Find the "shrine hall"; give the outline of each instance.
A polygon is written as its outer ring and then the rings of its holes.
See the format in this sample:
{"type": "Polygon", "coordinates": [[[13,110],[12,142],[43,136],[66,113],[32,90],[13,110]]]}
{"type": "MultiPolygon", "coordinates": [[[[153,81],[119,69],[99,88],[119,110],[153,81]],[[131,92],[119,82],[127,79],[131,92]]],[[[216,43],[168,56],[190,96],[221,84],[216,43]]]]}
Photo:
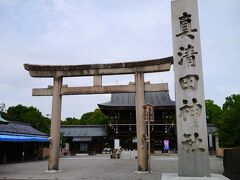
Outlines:
{"type": "MultiPolygon", "coordinates": [[[[136,130],[136,123],[135,100],[135,93],[115,93],[111,95],[111,99],[109,102],[98,104],[99,107],[103,113],[111,118],[110,131],[108,135],[113,145],[114,139],[119,139],[121,148],[128,150],[132,150],[137,149],[136,130]]],[[[177,143],[176,133],[175,102],[171,100],[169,95],[169,91],[165,91],[161,92],[145,92],[145,104],[150,104],[154,105],[154,116],[155,121],[151,123],[150,129],[151,133],[151,152],[154,153],[154,151],[164,151],[164,142],[168,142],[171,151],[176,151],[177,143]]]]}

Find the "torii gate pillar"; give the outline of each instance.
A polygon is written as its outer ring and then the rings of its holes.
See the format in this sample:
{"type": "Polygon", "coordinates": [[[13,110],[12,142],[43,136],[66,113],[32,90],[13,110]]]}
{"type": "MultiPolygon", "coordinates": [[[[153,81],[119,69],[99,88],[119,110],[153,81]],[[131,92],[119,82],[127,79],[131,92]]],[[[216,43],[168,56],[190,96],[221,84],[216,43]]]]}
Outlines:
{"type": "Polygon", "coordinates": [[[138,160],[138,171],[148,171],[148,163],[147,144],[147,139],[146,141],[147,134],[146,125],[144,119],[144,113],[143,109],[144,103],[144,73],[140,72],[136,72],[135,74],[136,92],[135,102],[136,106],[136,126],[137,140],[138,160]]]}
{"type": "Polygon", "coordinates": [[[59,163],[60,143],[60,134],[61,114],[61,110],[62,98],[61,91],[62,81],[62,77],[54,77],[53,83],[53,87],[52,106],[51,122],[50,139],[50,144],[49,155],[48,170],[58,170],[59,168],[59,163]]]}

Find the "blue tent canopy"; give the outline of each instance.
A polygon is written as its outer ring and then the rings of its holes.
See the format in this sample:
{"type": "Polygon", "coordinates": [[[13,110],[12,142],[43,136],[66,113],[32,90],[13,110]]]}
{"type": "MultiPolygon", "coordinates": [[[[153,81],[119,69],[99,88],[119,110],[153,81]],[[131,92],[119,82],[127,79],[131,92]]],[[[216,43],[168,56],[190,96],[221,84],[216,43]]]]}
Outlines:
{"type": "Polygon", "coordinates": [[[48,139],[48,137],[34,136],[28,136],[20,135],[4,134],[0,134],[0,142],[46,142],[50,141],[48,139]]]}

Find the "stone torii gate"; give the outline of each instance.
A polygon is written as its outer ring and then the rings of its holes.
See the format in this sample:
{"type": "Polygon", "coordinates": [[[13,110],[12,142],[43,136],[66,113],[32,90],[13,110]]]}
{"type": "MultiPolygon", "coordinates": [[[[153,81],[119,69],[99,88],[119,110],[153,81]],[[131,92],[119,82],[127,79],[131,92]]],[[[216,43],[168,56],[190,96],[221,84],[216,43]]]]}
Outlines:
{"type": "Polygon", "coordinates": [[[148,171],[148,158],[146,136],[147,133],[143,110],[144,100],[144,92],[167,91],[168,87],[167,83],[150,84],[144,83],[144,73],[169,71],[171,66],[173,63],[173,57],[168,57],[166,58],[143,61],[107,64],[74,65],[53,66],[51,65],[40,65],[24,64],[24,68],[30,73],[30,76],[38,78],[53,78],[53,86],[49,86],[48,88],[35,88],[31,91],[33,96],[52,96],[52,115],[51,113],[50,148],[48,170],[59,170],[60,134],[61,111],[62,95],[74,95],[116,93],[123,93],[132,92],[136,93],[135,103],[136,105],[136,117],[137,139],[138,161],[138,171],[148,171]],[[102,84],[102,76],[107,75],[118,75],[121,74],[134,74],[135,78],[135,84],[104,86],[102,84]],[[63,78],[66,77],[79,77],[81,76],[93,76],[93,86],[81,87],[69,87],[66,85],[62,86],[63,78]]]}

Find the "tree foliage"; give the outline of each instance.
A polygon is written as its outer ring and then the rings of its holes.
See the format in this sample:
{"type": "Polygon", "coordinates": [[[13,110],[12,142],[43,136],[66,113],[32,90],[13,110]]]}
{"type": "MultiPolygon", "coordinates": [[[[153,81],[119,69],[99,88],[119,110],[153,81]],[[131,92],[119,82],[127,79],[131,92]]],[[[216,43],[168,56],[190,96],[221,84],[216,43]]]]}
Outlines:
{"type": "Polygon", "coordinates": [[[5,107],[5,103],[0,103],[0,112],[3,112],[6,106],[5,107]]]}
{"type": "Polygon", "coordinates": [[[75,117],[71,118],[73,117],[68,117],[64,120],[66,121],[61,121],[61,124],[64,125],[80,125],[80,119],[74,118],[75,117]]]}
{"type": "Polygon", "coordinates": [[[213,100],[209,100],[209,99],[205,101],[206,108],[207,124],[215,124],[213,125],[218,126],[218,124],[220,121],[222,117],[222,112],[223,114],[221,107],[213,103],[215,102],[213,100]]]}
{"type": "Polygon", "coordinates": [[[9,107],[6,114],[4,114],[4,118],[10,121],[14,121],[27,123],[31,124],[32,127],[40,131],[45,133],[49,133],[50,123],[50,119],[48,118],[43,116],[41,112],[36,108],[32,106],[29,107],[25,106],[18,104],[20,105],[9,107]]]}
{"type": "Polygon", "coordinates": [[[83,116],[79,119],[75,118],[65,118],[67,119],[60,124],[64,125],[93,125],[108,124],[109,122],[109,118],[105,115],[102,113],[100,109],[94,109],[96,110],[92,112],[88,112],[82,115],[83,116]]]}
{"type": "Polygon", "coordinates": [[[219,134],[220,146],[225,147],[239,147],[240,145],[240,94],[234,94],[225,98],[227,99],[223,105],[223,117],[220,122],[218,126],[219,130],[219,134]]]}
{"type": "Polygon", "coordinates": [[[95,109],[95,111],[93,112],[89,112],[82,115],[81,120],[81,124],[88,125],[103,124],[108,124],[109,120],[109,118],[105,115],[102,113],[100,109],[95,109]]]}
{"type": "MultiPolygon", "coordinates": [[[[19,105],[16,106],[12,106],[7,109],[6,113],[2,112],[2,114],[3,118],[9,121],[15,121],[20,122],[27,123],[31,124],[32,127],[42,132],[49,133],[50,131],[50,119],[46,117],[44,117],[40,111],[36,108],[32,106],[29,107],[25,106],[19,104],[19,105]]],[[[89,125],[108,124],[109,122],[109,118],[102,113],[100,109],[96,109],[95,111],[86,113],[82,115],[80,119],[68,117],[65,121],[61,121],[62,126],[63,125],[89,125]]]]}

